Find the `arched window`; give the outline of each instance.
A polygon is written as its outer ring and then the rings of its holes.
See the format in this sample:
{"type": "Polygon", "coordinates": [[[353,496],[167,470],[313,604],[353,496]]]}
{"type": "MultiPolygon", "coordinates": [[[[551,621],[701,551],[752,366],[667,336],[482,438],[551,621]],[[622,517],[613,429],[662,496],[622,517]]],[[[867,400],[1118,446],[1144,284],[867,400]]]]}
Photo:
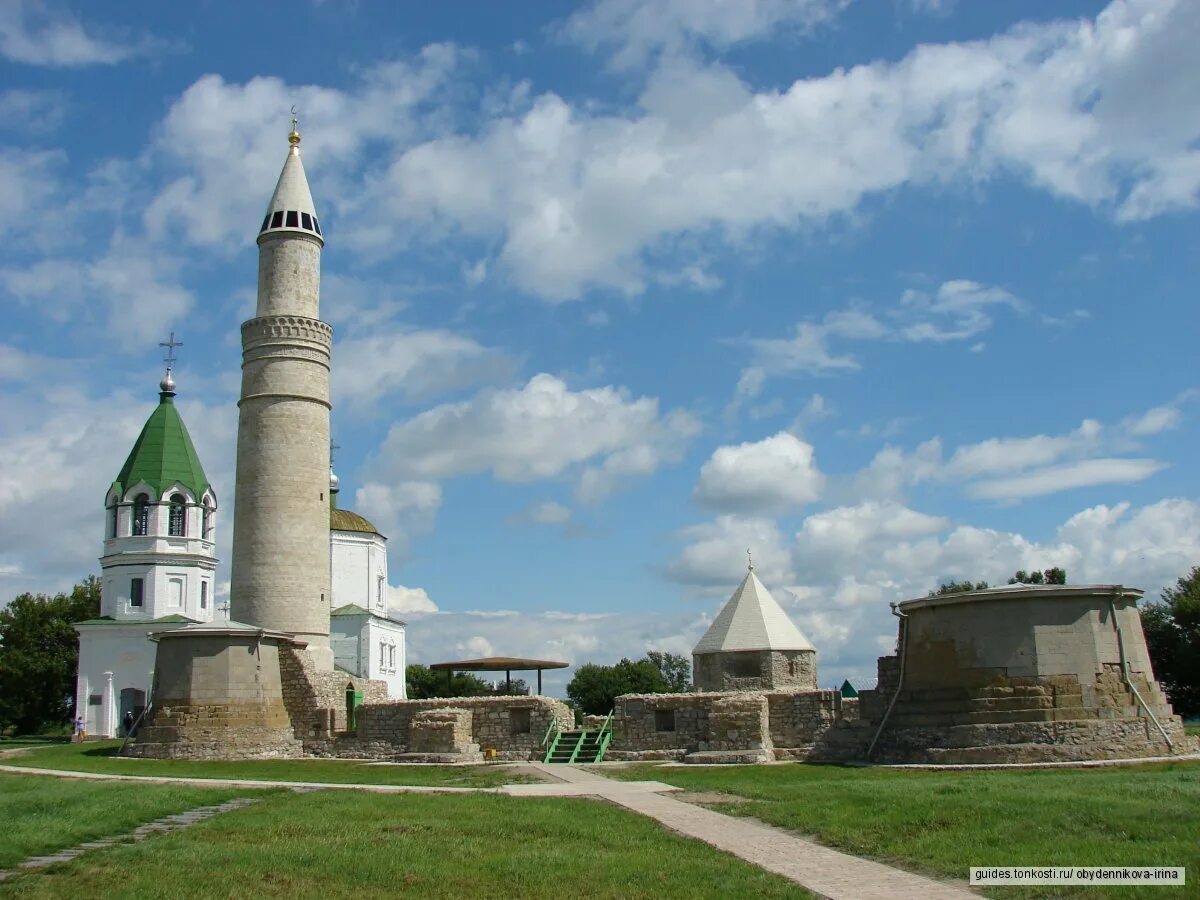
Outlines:
{"type": "Polygon", "coordinates": [[[213,509],[211,505],[211,501],[206,498],[204,502],[202,513],[202,537],[207,540],[211,540],[213,524],[213,509]]]}
{"type": "Polygon", "coordinates": [[[133,510],[132,533],[135,536],[143,536],[148,534],[150,497],[145,494],[139,494],[134,500],[133,510]]]}
{"type": "Polygon", "coordinates": [[[109,509],[109,537],[114,539],[117,535],[118,521],[118,512],[119,508],[115,499],[109,509]]]}
{"type": "Polygon", "coordinates": [[[186,536],[186,498],[181,494],[173,494],[170,499],[168,535],[173,536],[186,536]]]}

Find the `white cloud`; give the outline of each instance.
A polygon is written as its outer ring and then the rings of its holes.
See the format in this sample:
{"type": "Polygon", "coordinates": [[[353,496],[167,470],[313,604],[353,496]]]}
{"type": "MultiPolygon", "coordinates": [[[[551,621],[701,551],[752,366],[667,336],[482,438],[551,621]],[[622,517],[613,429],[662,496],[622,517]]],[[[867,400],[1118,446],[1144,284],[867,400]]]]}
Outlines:
{"type": "Polygon", "coordinates": [[[984,499],[1014,500],[1053,493],[1076,488],[1102,484],[1132,483],[1143,480],[1165,468],[1165,464],[1151,459],[1099,458],[1037,469],[1015,476],[977,482],[968,487],[968,493],[975,498],[984,499]]]}
{"type": "Polygon", "coordinates": [[[395,617],[407,615],[423,615],[437,612],[438,608],[424,588],[414,588],[388,584],[388,612],[395,617]]]}
{"type": "Polygon", "coordinates": [[[1174,406],[1159,406],[1151,409],[1125,423],[1129,433],[1135,436],[1146,436],[1153,435],[1176,428],[1180,422],[1182,417],[1180,410],[1174,406]]]}
{"type": "Polygon", "coordinates": [[[370,480],[369,476],[355,492],[355,510],[365,516],[388,536],[390,552],[405,553],[412,538],[426,534],[432,529],[442,502],[442,491],[439,484],[422,481],[402,481],[382,482],[370,480]]]}
{"type": "Polygon", "coordinates": [[[720,511],[743,513],[762,513],[796,509],[816,500],[820,495],[824,479],[815,462],[812,446],[787,432],[782,432],[760,441],[719,447],[702,467],[695,495],[698,504],[720,511]]]}
{"type": "Polygon", "coordinates": [[[443,329],[408,329],[395,325],[374,328],[367,334],[353,335],[338,340],[335,349],[337,360],[332,372],[332,390],[335,404],[344,403],[356,416],[376,412],[382,398],[397,394],[409,401],[417,401],[484,382],[507,378],[513,370],[513,361],[501,352],[481,345],[472,339],[443,329]]]}
{"type": "Polygon", "coordinates": [[[856,359],[849,355],[834,356],[828,345],[829,338],[864,340],[876,340],[887,336],[887,328],[874,317],[861,311],[848,310],[828,313],[820,323],[804,322],[796,324],[793,336],[783,339],[751,339],[747,341],[755,360],[755,365],[743,371],[739,384],[740,389],[745,378],[760,389],[764,374],[775,375],[796,372],[820,374],[861,368],[856,359]]]}
{"type": "MultiPolygon", "coordinates": [[[[757,91],[722,65],[669,54],[651,72],[632,112],[614,113],[544,92],[519,110],[486,121],[477,131],[436,138],[403,151],[379,186],[377,218],[423,223],[434,235],[450,230],[499,241],[498,259],[520,286],[549,300],[573,299],[592,286],[636,294],[654,279],[650,267],[676,271],[704,255],[703,241],[688,251],[675,239],[684,234],[734,241],[756,226],[789,229],[855,211],[864,197],[908,185],[977,181],[1012,172],[1051,193],[1131,220],[1196,205],[1200,183],[1200,98],[1189,79],[1191,49],[1200,35],[1200,16],[1195,3],[1116,0],[1094,20],[1024,23],[987,40],[920,46],[896,62],[877,61],[757,91]]],[[[853,358],[815,355],[824,368],[850,368],[853,358]]],[[[913,338],[943,339],[955,329],[928,329],[913,338]]]]}
{"type": "Polygon", "coordinates": [[[546,501],[531,505],[516,516],[510,517],[509,521],[513,524],[520,524],[529,523],[545,525],[561,525],[566,523],[570,520],[572,513],[570,508],[553,501],[546,501]]]}
{"type": "Polygon", "coordinates": [[[760,577],[772,584],[784,584],[792,582],[792,568],[789,551],[785,548],[785,539],[773,520],[766,518],[742,517],[723,515],[712,521],[684,529],[679,536],[686,544],[668,567],[669,576],[680,583],[714,589],[731,591],[745,574],[747,562],[746,550],[751,550],[755,568],[760,577]]]}
{"type": "Polygon", "coordinates": [[[867,467],[855,476],[855,491],[861,496],[871,498],[897,498],[906,488],[925,482],[962,483],[968,496],[978,499],[1010,501],[1093,485],[1142,481],[1166,467],[1164,463],[1148,458],[1116,457],[1108,454],[1139,448],[1130,438],[1155,434],[1179,421],[1180,413],[1176,406],[1156,408],[1108,427],[1093,419],[1085,419],[1075,430],[1058,435],[994,438],[958,447],[948,460],[944,458],[941,441],[936,437],[924,442],[911,452],[889,445],[878,452],[867,467]]]}
{"type": "Polygon", "coordinates": [[[831,20],[850,0],[659,0],[650,4],[633,0],[600,0],[572,15],[561,28],[565,36],[591,50],[604,46],[615,46],[614,64],[621,67],[638,64],[657,51],[677,52],[697,42],[703,42],[721,48],[748,41],[777,35],[786,29],[802,33],[831,20]]]}
{"type": "Polygon", "coordinates": [[[0,8],[0,55],[13,62],[42,66],[67,67],[117,63],[144,52],[154,43],[144,40],[136,44],[98,37],[74,17],[64,11],[51,11],[46,4],[37,0],[7,0],[0,8]]]}
{"type": "Polygon", "coordinates": [[[42,134],[53,131],[64,119],[66,103],[63,94],[55,90],[10,89],[0,92],[0,129],[7,129],[23,135],[42,134]]]}
{"type": "Polygon", "coordinates": [[[1001,305],[1020,310],[1025,307],[1017,298],[1004,289],[967,280],[954,280],[943,283],[933,295],[912,289],[904,292],[898,312],[901,323],[898,328],[900,338],[907,341],[940,343],[970,339],[989,329],[993,323],[988,308],[1001,305]]]}
{"type": "Polygon", "coordinates": [[[499,480],[517,483],[559,477],[590,463],[580,474],[579,492],[582,499],[597,500],[621,478],[652,473],[662,464],[679,458],[687,442],[699,429],[692,415],[678,410],[660,416],[657,400],[646,397],[633,399],[622,389],[607,387],[571,392],[560,378],[540,373],[519,389],[485,391],[468,401],[438,406],[391,428],[371,469],[377,477],[434,481],[461,475],[490,471],[499,480]]]}

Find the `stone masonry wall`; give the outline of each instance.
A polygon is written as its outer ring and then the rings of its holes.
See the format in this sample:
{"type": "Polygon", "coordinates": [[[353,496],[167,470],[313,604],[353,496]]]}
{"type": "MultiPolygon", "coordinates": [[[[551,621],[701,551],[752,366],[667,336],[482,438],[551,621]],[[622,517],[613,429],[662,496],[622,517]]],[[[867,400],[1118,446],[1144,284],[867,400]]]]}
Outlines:
{"type": "Polygon", "coordinates": [[[320,668],[308,653],[285,647],[280,651],[279,662],[283,697],[296,737],[304,742],[309,752],[318,752],[324,749],[321,745],[348,728],[346,690],[349,685],[356,691],[362,691],[364,704],[387,701],[387,682],[361,678],[339,671],[327,671],[320,668]]]}
{"type": "Polygon", "coordinates": [[[814,741],[839,718],[857,718],[858,703],[843,700],[838,691],[715,692],[675,694],[625,695],[616,699],[613,722],[613,740],[606,759],[681,759],[693,753],[747,751],[774,747],[776,752],[792,758],[803,758],[814,741]],[[763,717],[761,734],[754,722],[761,707],[763,717]]]}
{"type": "Polygon", "coordinates": [[[470,743],[478,744],[483,753],[493,749],[498,758],[521,760],[539,758],[544,753],[543,740],[552,721],[561,731],[574,728],[574,713],[563,701],[543,696],[529,697],[468,697],[378,702],[359,707],[357,736],[353,744],[355,751],[368,756],[387,756],[410,752],[411,728],[414,716],[425,711],[439,709],[460,709],[470,713],[470,743]]]}
{"type": "Polygon", "coordinates": [[[425,754],[462,754],[478,748],[472,741],[472,712],[465,709],[454,708],[450,709],[430,709],[417,712],[410,720],[409,752],[425,754]]]}
{"type": "Polygon", "coordinates": [[[782,690],[813,690],[817,689],[816,674],[816,652],[809,650],[764,650],[693,654],[694,682],[699,691],[712,692],[782,690]]]}

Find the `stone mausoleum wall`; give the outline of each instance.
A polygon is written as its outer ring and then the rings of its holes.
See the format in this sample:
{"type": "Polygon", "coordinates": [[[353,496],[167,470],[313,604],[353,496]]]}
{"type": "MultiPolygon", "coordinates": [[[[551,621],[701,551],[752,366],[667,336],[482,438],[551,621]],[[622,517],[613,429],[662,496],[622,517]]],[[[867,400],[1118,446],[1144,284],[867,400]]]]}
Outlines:
{"type": "Polygon", "coordinates": [[[728,651],[693,654],[693,679],[698,691],[707,692],[790,690],[816,690],[816,652],[812,650],[753,650],[749,651],[728,651]]]}
{"type": "Polygon", "coordinates": [[[693,761],[760,761],[779,758],[805,759],[811,747],[835,721],[857,719],[858,702],[842,698],[839,691],[773,691],[769,692],[716,692],[665,694],[626,695],[616,698],[613,721],[613,739],[605,759],[620,760],[649,759],[689,759],[693,761]]]}

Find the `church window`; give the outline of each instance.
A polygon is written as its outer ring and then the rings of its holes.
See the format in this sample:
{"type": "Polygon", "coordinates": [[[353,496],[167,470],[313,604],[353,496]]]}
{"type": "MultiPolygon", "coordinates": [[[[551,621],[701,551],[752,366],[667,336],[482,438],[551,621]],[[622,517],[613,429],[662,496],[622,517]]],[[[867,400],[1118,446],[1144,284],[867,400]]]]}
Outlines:
{"type": "Polygon", "coordinates": [[[118,520],[118,510],[119,508],[114,501],[114,505],[110,507],[109,537],[114,538],[117,536],[118,520]]]}
{"type": "Polygon", "coordinates": [[[144,494],[139,494],[134,501],[133,511],[132,534],[136,536],[143,536],[148,534],[149,530],[149,497],[144,494]]]}
{"type": "Polygon", "coordinates": [[[173,536],[186,536],[186,498],[180,494],[175,494],[170,499],[169,524],[168,535],[173,536]]]}
{"type": "Polygon", "coordinates": [[[201,581],[200,586],[200,609],[207,609],[208,591],[208,583],[205,581],[201,581]]]}
{"type": "Polygon", "coordinates": [[[299,227],[298,214],[296,211],[287,211],[286,216],[286,227],[293,228],[299,227]]]}
{"type": "Polygon", "coordinates": [[[206,499],[202,514],[202,534],[205,539],[211,539],[212,525],[212,516],[213,510],[206,499]]]}
{"type": "Polygon", "coordinates": [[[377,578],[377,593],[376,604],[381,610],[384,605],[383,586],[384,588],[384,577],[380,574],[377,578]]]}
{"type": "Polygon", "coordinates": [[[143,606],[144,598],[144,580],[141,578],[134,578],[131,580],[130,601],[130,607],[139,608],[143,606]]]}
{"type": "Polygon", "coordinates": [[[271,217],[270,228],[278,228],[282,226],[283,218],[283,211],[275,211],[271,217]]]}
{"type": "Polygon", "coordinates": [[[307,230],[313,230],[312,225],[312,217],[307,213],[303,212],[300,214],[302,227],[307,230]]]}
{"type": "Polygon", "coordinates": [[[381,669],[385,667],[385,654],[386,648],[384,642],[381,641],[379,645],[380,652],[380,656],[379,665],[381,669]]]}
{"type": "Polygon", "coordinates": [[[90,694],[88,697],[88,706],[101,706],[103,703],[103,698],[102,694],[90,694]]]}
{"type": "Polygon", "coordinates": [[[388,644],[388,669],[394,671],[395,669],[395,644],[388,644]]]}

